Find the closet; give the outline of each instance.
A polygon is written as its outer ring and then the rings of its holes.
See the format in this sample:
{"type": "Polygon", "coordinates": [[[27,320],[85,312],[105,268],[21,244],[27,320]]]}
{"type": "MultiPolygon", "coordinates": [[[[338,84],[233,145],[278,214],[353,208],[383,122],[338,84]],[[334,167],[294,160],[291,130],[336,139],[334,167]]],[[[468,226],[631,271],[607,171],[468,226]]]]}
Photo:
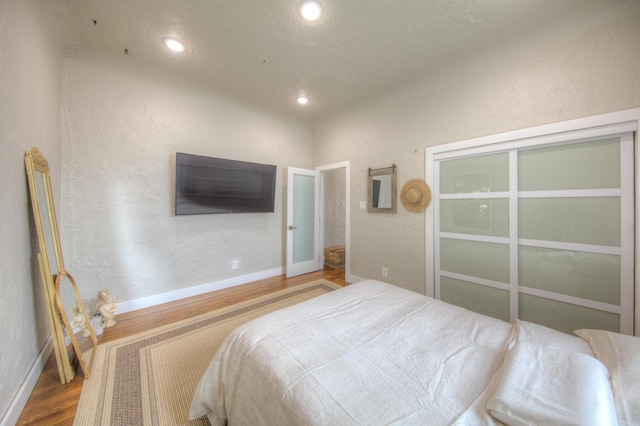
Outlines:
{"type": "Polygon", "coordinates": [[[634,142],[637,120],[544,134],[545,128],[536,129],[531,137],[511,138],[528,132],[524,131],[444,145],[427,149],[427,181],[432,186],[433,204],[427,217],[427,292],[444,301],[511,322],[518,319],[540,323],[568,333],[580,328],[597,328],[630,334],[634,333],[634,247],[635,243],[634,212],[634,142]]]}

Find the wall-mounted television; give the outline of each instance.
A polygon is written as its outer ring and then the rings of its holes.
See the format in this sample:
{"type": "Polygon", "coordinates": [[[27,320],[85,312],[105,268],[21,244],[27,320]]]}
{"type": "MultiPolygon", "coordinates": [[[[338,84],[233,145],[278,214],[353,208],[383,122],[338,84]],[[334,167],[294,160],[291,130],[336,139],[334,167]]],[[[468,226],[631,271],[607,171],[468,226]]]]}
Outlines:
{"type": "Polygon", "coordinates": [[[267,212],[274,212],[277,169],[275,165],[270,165],[188,154],[177,152],[176,156],[175,215],[234,213],[267,212]]]}

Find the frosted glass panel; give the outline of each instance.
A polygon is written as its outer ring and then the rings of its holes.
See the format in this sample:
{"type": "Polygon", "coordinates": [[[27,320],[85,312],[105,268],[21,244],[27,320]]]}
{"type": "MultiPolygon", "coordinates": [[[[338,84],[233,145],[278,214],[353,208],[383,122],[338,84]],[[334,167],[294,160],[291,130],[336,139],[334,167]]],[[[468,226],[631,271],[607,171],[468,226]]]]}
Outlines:
{"type": "Polygon", "coordinates": [[[519,191],[585,189],[620,188],[620,147],[619,138],[605,140],[563,145],[519,151],[518,156],[518,181],[519,191]]]}
{"type": "Polygon", "coordinates": [[[442,194],[453,193],[463,193],[507,191],[509,188],[509,182],[508,153],[495,154],[452,160],[440,161],[440,191],[442,194]]]}
{"type": "Polygon", "coordinates": [[[490,280],[505,283],[509,283],[509,245],[441,238],[440,243],[441,270],[490,280]]]}
{"type": "Polygon", "coordinates": [[[314,237],[315,185],[315,177],[311,176],[295,174],[293,177],[293,197],[294,201],[293,210],[293,223],[296,228],[293,232],[293,263],[305,261],[313,260],[315,243],[314,237]]]}
{"type": "Polygon", "coordinates": [[[620,256],[537,248],[531,247],[519,247],[519,285],[616,305],[620,305],[620,256]]]}
{"type": "Polygon", "coordinates": [[[620,320],[619,315],[547,299],[524,294],[520,294],[519,299],[519,315],[520,319],[527,321],[535,322],[573,335],[573,330],[584,328],[600,329],[619,332],[620,320]]]}
{"type": "Polygon", "coordinates": [[[440,211],[441,231],[467,234],[506,237],[508,236],[509,226],[508,199],[472,199],[470,200],[440,200],[440,211]]]}
{"type": "Polygon", "coordinates": [[[555,198],[519,199],[519,238],[530,239],[611,246],[620,246],[620,201],[618,197],[586,198],[555,198]]]}
{"type": "Polygon", "coordinates": [[[506,321],[510,321],[509,310],[509,293],[506,291],[445,277],[441,277],[441,300],[476,312],[506,321]]]}

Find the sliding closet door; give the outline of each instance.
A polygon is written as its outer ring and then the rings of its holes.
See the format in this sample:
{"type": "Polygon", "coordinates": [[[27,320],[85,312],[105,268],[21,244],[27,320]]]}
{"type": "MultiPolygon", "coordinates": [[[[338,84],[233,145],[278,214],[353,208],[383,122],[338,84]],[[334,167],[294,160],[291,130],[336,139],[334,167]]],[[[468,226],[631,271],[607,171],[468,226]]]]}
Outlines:
{"type": "Polygon", "coordinates": [[[633,277],[625,282],[623,261],[633,262],[633,215],[632,203],[633,177],[624,180],[622,171],[626,161],[633,161],[632,137],[628,136],[523,150],[518,153],[518,182],[519,190],[518,213],[519,243],[518,251],[519,273],[519,317],[570,332],[578,328],[594,328],[618,331],[622,328],[630,332],[632,328],[632,305],[625,307],[623,303],[633,301],[633,277]],[[631,208],[623,211],[626,201],[631,208]]]}
{"type": "Polygon", "coordinates": [[[576,139],[519,141],[490,148],[463,150],[441,155],[434,162],[434,246],[435,296],[445,301],[511,322],[518,318],[536,322],[567,332],[586,327],[633,333],[634,222],[633,191],[633,133],[576,139]]]}
{"type": "Polygon", "coordinates": [[[436,297],[453,304],[508,321],[510,320],[510,276],[509,235],[509,152],[496,153],[442,161],[436,164],[439,169],[438,196],[434,205],[439,213],[438,237],[437,241],[439,258],[436,291],[436,297]]]}

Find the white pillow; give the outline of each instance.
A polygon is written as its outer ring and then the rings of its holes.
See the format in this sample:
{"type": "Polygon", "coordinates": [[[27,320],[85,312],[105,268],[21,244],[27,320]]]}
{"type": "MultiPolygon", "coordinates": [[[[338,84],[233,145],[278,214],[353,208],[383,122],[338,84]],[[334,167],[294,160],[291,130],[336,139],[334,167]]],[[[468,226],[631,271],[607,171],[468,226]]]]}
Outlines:
{"type": "Polygon", "coordinates": [[[572,335],[568,334],[537,324],[520,320],[517,320],[517,341],[522,342],[528,342],[544,348],[557,350],[583,353],[590,356],[594,356],[589,344],[582,339],[572,335]]]}
{"type": "Polygon", "coordinates": [[[538,425],[542,424],[587,425],[616,425],[616,413],[607,370],[603,364],[594,357],[576,352],[551,350],[524,342],[517,342],[505,357],[504,368],[494,395],[487,403],[487,408],[492,416],[509,425],[538,425]]]}
{"type": "Polygon", "coordinates": [[[579,336],[588,341],[597,358],[605,364],[611,376],[611,380],[619,424],[636,425],[640,424],[640,338],[601,330],[592,330],[582,329],[574,332],[579,336]]]}

